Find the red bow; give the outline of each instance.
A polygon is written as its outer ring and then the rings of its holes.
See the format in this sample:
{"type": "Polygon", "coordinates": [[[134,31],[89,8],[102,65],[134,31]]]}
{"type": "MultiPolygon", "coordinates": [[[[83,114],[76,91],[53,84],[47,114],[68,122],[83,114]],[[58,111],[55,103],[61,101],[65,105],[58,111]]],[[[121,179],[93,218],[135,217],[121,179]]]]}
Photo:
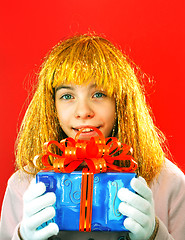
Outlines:
{"type": "Polygon", "coordinates": [[[97,132],[99,136],[93,137],[89,140],[78,140],[79,136],[83,131],[85,129],[81,129],[76,135],[75,139],[71,138],[67,138],[61,141],[60,143],[56,141],[49,141],[44,144],[44,149],[46,152],[46,154],[42,156],[42,164],[46,167],[42,170],[47,171],[53,170],[56,172],[70,173],[77,169],[81,163],[85,161],[90,172],[95,173],[105,172],[108,170],[112,170],[120,172],[134,172],[137,168],[137,164],[134,160],[131,155],[127,155],[131,149],[128,145],[123,145],[114,137],[107,138],[105,139],[101,131],[94,127],[90,127],[97,132]],[[56,145],[60,149],[62,153],[61,155],[55,154],[49,151],[49,146],[53,144],[56,145]],[[129,162],[129,167],[120,167],[113,164],[115,160],[129,162]],[[53,165],[52,165],[47,157],[51,156],[55,158],[53,165]]]}

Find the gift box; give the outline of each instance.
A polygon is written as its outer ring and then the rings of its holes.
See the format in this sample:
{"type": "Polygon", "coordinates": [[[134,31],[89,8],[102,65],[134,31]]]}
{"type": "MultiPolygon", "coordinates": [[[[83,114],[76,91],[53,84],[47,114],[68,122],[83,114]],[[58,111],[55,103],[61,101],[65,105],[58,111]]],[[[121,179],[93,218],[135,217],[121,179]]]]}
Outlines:
{"type": "MultiPolygon", "coordinates": [[[[83,129],[78,132],[75,139],[69,138],[63,140],[59,143],[55,141],[51,141],[44,144],[44,150],[47,154],[42,154],[42,163],[44,167],[43,171],[39,172],[36,177],[37,182],[44,182],[46,186],[46,192],[54,192],[56,195],[56,202],[54,206],[56,210],[56,216],[51,220],[43,224],[40,228],[44,227],[51,222],[56,222],[60,230],[71,231],[127,231],[123,225],[123,222],[126,217],[121,214],[118,210],[120,202],[117,196],[118,190],[123,187],[127,188],[132,191],[130,184],[131,179],[136,177],[135,171],[137,167],[137,163],[133,160],[129,146],[121,144],[116,138],[105,138],[99,129],[92,128],[97,132],[98,136],[93,137],[89,140],[79,140],[79,136],[83,129]],[[51,145],[58,148],[61,154],[52,153],[49,149],[51,145]],[[114,161],[121,162],[120,166],[116,166],[114,161]],[[54,158],[53,164],[50,157],[54,158]]],[[[39,156],[36,156],[35,162],[39,156]]]]}
{"type": "MultiPolygon", "coordinates": [[[[91,226],[89,228],[93,231],[127,231],[123,224],[123,222],[126,217],[119,212],[118,208],[120,201],[117,195],[118,190],[123,187],[127,188],[132,191],[134,190],[130,187],[130,182],[132,178],[136,177],[136,173],[126,173],[109,172],[105,173],[93,174],[93,180],[92,201],[91,206],[92,204],[91,226]]],[[[43,224],[41,228],[45,226],[50,222],[56,222],[60,230],[71,231],[78,231],[80,227],[80,211],[83,211],[81,208],[82,195],[81,191],[82,187],[82,171],[75,171],[71,173],[39,172],[36,177],[37,182],[44,182],[46,186],[46,192],[54,192],[56,195],[56,202],[54,206],[56,211],[56,215],[53,219],[48,222],[43,224]]],[[[84,228],[83,231],[86,231],[86,228],[88,228],[88,216],[84,216],[84,220],[81,220],[84,228]]],[[[87,206],[84,206],[84,212],[87,211],[87,206]]]]}

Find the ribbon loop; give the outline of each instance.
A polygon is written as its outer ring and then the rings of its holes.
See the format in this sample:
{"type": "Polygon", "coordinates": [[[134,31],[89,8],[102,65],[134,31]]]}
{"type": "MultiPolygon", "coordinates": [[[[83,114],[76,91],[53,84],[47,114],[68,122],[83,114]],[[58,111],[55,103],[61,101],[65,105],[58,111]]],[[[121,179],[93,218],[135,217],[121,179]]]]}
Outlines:
{"type": "Polygon", "coordinates": [[[128,145],[122,144],[114,137],[110,137],[105,139],[103,135],[99,129],[92,127],[93,130],[97,132],[98,136],[93,137],[89,140],[80,140],[79,137],[83,130],[81,128],[75,137],[75,139],[71,138],[67,138],[63,140],[59,143],[55,141],[46,142],[44,145],[44,149],[46,153],[42,157],[42,163],[44,166],[46,171],[53,170],[56,172],[70,173],[77,169],[84,161],[87,166],[90,172],[95,173],[107,172],[105,171],[110,170],[121,172],[134,172],[137,168],[137,164],[134,160],[130,154],[131,149],[128,145]],[[49,147],[54,144],[60,151],[61,155],[50,152],[49,147]],[[118,166],[114,165],[114,160],[122,162],[129,163],[123,166],[118,166]],[[48,157],[50,156],[54,158],[53,165],[48,157]]]}

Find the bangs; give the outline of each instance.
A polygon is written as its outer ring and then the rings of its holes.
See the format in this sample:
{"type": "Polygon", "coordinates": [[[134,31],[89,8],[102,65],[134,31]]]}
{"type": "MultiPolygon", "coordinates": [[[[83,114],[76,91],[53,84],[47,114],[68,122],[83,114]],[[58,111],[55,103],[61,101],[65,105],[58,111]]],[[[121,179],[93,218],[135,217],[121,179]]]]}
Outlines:
{"type": "Polygon", "coordinates": [[[121,52],[117,49],[108,41],[104,39],[99,37],[86,36],[76,37],[67,40],[59,44],[51,53],[47,61],[48,72],[50,76],[51,81],[49,81],[50,88],[53,89],[62,84],[75,84],[79,85],[83,84],[87,84],[93,80],[97,86],[102,88],[107,91],[107,95],[111,96],[114,94],[118,95],[123,93],[123,81],[129,76],[124,76],[124,73],[128,73],[128,69],[126,70],[128,64],[124,58],[121,52]]]}

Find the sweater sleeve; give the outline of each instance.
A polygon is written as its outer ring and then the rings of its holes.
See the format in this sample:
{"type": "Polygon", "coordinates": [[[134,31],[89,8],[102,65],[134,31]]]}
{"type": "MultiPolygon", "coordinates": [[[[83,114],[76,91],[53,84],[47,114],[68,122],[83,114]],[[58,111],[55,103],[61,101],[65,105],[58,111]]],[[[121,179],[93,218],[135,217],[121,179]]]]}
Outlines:
{"type": "Polygon", "coordinates": [[[156,182],[152,185],[152,189],[154,196],[155,207],[156,215],[159,220],[159,229],[157,235],[155,239],[160,240],[158,239],[170,240],[174,239],[176,240],[180,240],[184,239],[185,233],[185,214],[184,216],[185,210],[185,177],[178,167],[166,159],[166,163],[159,176],[156,182]]]}
{"type": "Polygon", "coordinates": [[[169,234],[168,230],[162,221],[158,218],[159,222],[159,226],[157,234],[155,238],[155,240],[162,240],[160,239],[167,240],[176,240],[171,236],[173,235],[169,234]]]}
{"type": "Polygon", "coordinates": [[[25,177],[22,182],[22,180],[20,175],[18,171],[17,173],[13,174],[8,181],[8,182],[3,202],[1,214],[0,233],[0,239],[3,240],[19,240],[18,233],[18,228],[20,223],[22,219],[23,209],[23,202],[22,197],[29,184],[29,182],[25,177]]]}

